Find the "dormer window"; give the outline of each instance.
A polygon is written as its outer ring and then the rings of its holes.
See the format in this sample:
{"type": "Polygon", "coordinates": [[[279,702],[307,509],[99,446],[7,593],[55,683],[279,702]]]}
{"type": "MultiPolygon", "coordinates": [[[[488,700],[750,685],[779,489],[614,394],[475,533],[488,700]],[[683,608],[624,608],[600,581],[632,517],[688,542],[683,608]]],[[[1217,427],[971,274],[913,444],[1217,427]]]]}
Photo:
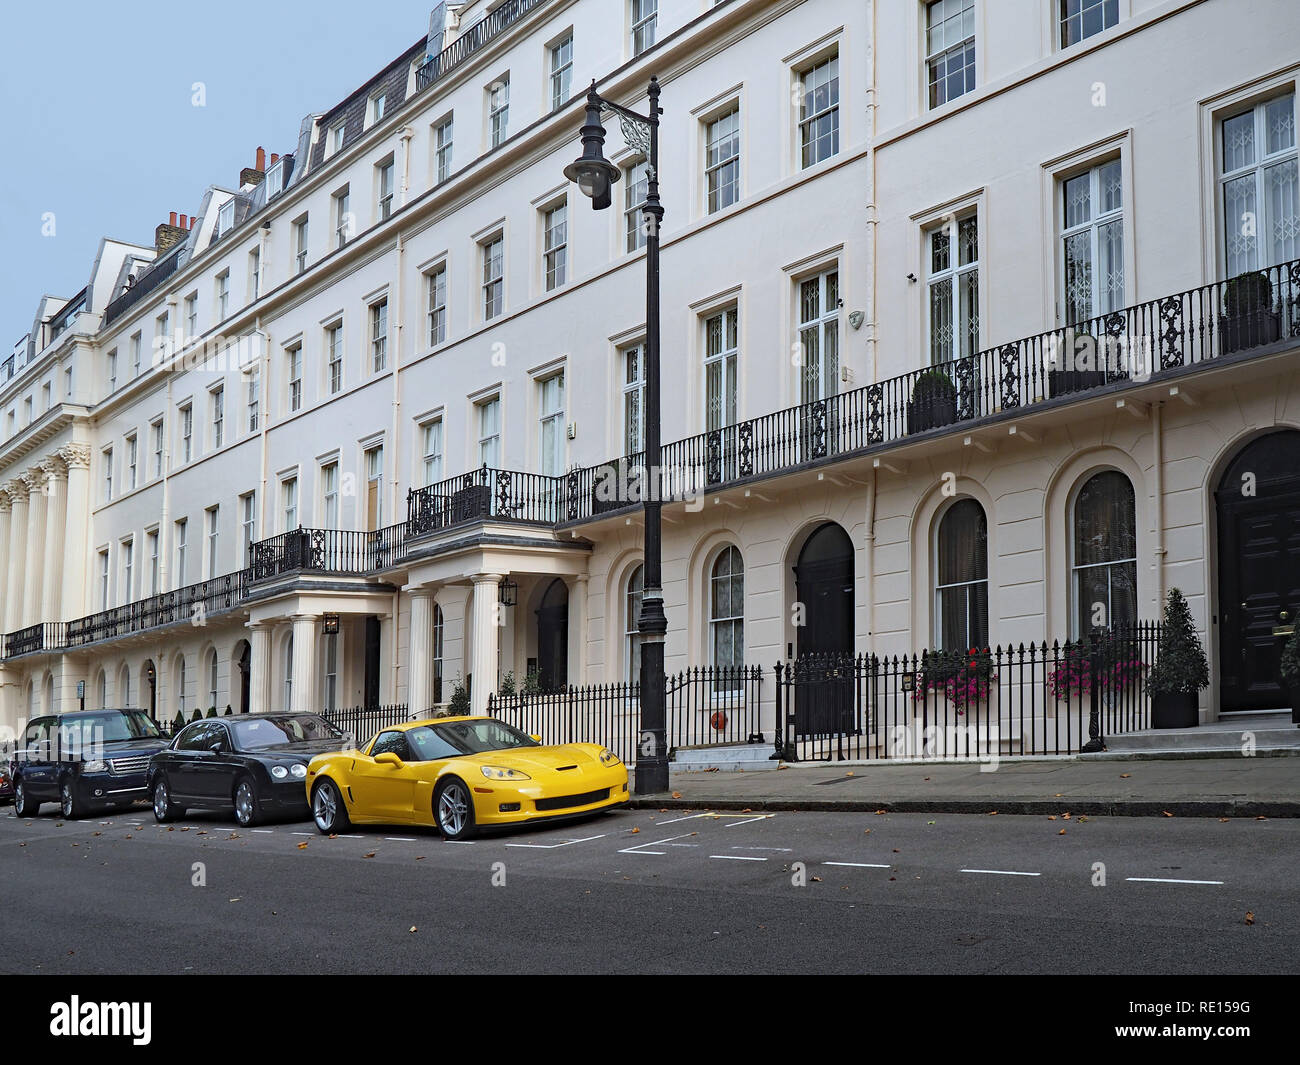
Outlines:
{"type": "Polygon", "coordinates": [[[371,124],[377,124],[384,118],[386,110],[386,93],[381,93],[372,98],[371,103],[371,124]]]}
{"type": "Polygon", "coordinates": [[[218,211],[217,228],[215,236],[219,238],[234,228],[235,220],[235,200],[231,199],[222,205],[218,211]]]}
{"type": "Polygon", "coordinates": [[[342,123],[332,129],[330,135],[331,154],[336,154],[342,151],[344,144],[345,125],[342,123]]]}
{"type": "Polygon", "coordinates": [[[284,167],[283,160],[279,160],[268,169],[265,180],[267,189],[266,197],[268,202],[282,191],[284,186],[284,167]]]}

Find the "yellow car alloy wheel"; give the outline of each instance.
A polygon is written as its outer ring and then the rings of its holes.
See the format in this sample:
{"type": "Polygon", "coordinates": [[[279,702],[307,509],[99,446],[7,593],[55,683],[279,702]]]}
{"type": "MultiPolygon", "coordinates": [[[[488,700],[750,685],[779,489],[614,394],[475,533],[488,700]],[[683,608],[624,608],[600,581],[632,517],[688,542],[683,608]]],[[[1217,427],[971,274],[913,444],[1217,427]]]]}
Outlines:
{"type": "Polygon", "coordinates": [[[467,785],[457,777],[450,777],[439,786],[435,800],[435,806],[438,825],[445,839],[452,840],[465,839],[475,834],[476,829],[473,802],[467,785]]]}

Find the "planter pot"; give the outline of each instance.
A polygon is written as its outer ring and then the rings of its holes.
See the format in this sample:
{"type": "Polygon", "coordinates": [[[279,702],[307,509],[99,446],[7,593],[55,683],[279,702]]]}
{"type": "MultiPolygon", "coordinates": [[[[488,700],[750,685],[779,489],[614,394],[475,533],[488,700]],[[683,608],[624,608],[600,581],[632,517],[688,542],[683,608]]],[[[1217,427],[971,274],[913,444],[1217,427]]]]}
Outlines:
{"type": "Polygon", "coordinates": [[[491,498],[491,491],[489,485],[474,485],[459,490],[451,496],[451,520],[452,524],[488,517],[491,498]]]}
{"type": "Polygon", "coordinates": [[[1219,325],[1221,355],[1275,342],[1280,338],[1280,314],[1267,309],[1258,309],[1233,316],[1221,315],[1219,325]]]}
{"type": "Polygon", "coordinates": [[[1158,729],[1190,728],[1198,725],[1197,694],[1177,693],[1153,694],[1152,699],[1152,727],[1158,729]]]}
{"type": "Polygon", "coordinates": [[[908,433],[913,434],[951,424],[957,420],[957,403],[955,395],[929,400],[909,400],[907,413],[908,425],[908,433]]]}

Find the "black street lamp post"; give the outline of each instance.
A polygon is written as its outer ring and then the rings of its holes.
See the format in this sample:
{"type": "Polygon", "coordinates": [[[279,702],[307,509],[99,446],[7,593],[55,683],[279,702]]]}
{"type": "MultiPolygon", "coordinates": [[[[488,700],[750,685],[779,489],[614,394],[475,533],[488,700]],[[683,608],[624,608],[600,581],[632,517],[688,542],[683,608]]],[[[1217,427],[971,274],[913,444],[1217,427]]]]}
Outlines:
{"type": "Polygon", "coordinates": [[[649,113],[644,116],[606,100],[597,93],[594,80],[587,95],[586,120],[581,132],[583,155],[563,171],[592,201],[596,211],[612,206],[612,186],[620,177],[620,169],[603,157],[605,130],[601,121],[602,110],[612,111],[619,118],[625,141],[642,152],[648,161],[647,192],[642,211],[646,245],[647,284],[646,289],[645,469],[643,481],[644,535],[644,589],[638,627],[641,649],[640,672],[640,730],[634,787],[637,794],[653,794],[669,790],[666,732],[666,679],[664,665],[664,644],[667,625],[662,592],[661,497],[662,493],[660,403],[660,229],[664,212],[659,198],[658,141],[660,87],[656,76],[651,78],[648,91],[649,113]]]}

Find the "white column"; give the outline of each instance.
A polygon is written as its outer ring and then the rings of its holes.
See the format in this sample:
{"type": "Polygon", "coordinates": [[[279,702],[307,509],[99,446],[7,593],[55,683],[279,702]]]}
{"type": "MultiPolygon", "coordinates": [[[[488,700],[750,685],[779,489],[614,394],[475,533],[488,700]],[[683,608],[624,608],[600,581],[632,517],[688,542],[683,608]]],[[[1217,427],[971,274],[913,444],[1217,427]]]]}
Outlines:
{"type": "Polygon", "coordinates": [[[22,611],[24,627],[36,624],[44,620],[40,615],[42,600],[41,592],[46,560],[46,475],[41,469],[34,469],[23,475],[29,487],[28,522],[25,581],[22,611]]]}
{"type": "Polygon", "coordinates": [[[408,661],[409,665],[408,684],[408,707],[411,715],[422,715],[432,708],[432,637],[433,603],[430,588],[417,588],[410,591],[410,616],[408,661]]]}
{"type": "Polygon", "coordinates": [[[62,556],[62,579],[60,620],[71,620],[85,616],[86,571],[90,532],[89,519],[89,479],[90,449],[86,444],[72,444],[64,447],[57,453],[68,468],[64,527],[66,540],[62,556]]]}
{"type": "Polygon", "coordinates": [[[65,522],[66,514],[66,465],[59,458],[52,458],[42,464],[48,476],[44,574],[40,614],[42,621],[55,622],[66,620],[62,615],[61,600],[61,577],[66,546],[65,522]]]}
{"type": "MultiPolygon", "coordinates": [[[[11,501],[7,486],[0,485],[0,657],[3,657],[3,640],[8,628],[4,625],[6,617],[7,605],[10,597],[7,582],[7,566],[11,517],[11,501]]],[[[0,715],[4,709],[0,707],[0,715]]]]}
{"type": "Polygon", "coordinates": [[[471,709],[474,714],[486,714],[489,693],[496,692],[497,684],[500,609],[498,604],[500,574],[477,574],[472,577],[473,586],[472,605],[472,671],[471,709]]]}
{"type": "Polygon", "coordinates": [[[249,708],[251,713],[261,713],[270,711],[271,661],[272,627],[269,622],[255,622],[247,626],[251,629],[250,686],[249,708]]]}
{"type": "Polygon", "coordinates": [[[293,679],[290,711],[313,713],[320,711],[316,699],[317,644],[319,625],[319,617],[312,615],[294,615],[292,620],[293,630],[293,644],[292,659],[293,679]]]}
{"type": "Polygon", "coordinates": [[[23,602],[23,579],[26,556],[28,509],[28,487],[21,479],[16,479],[8,484],[11,503],[9,547],[6,581],[7,594],[5,604],[4,629],[7,634],[22,627],[21,619],[23,602]]]}
{"type": "Polygon", "coordinates": [[[586,672],[586,650],[589,576],[585,574],[576,574],[569,591],[568,624],[568,682],[572,685],[584,685],[588,683],[586,672]]]}

